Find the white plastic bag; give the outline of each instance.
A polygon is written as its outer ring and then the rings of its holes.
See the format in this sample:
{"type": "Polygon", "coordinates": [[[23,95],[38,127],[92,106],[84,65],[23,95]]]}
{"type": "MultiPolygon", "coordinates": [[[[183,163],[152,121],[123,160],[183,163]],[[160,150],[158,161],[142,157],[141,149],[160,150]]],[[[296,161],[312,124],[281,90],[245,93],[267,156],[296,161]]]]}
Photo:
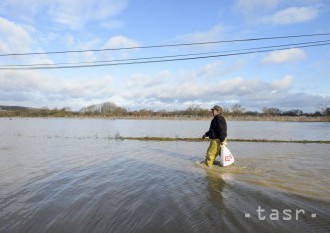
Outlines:
{"type": "Polygon", "coordinates": [[[227,166],[232,164],[233,162],[234,164],[234,157],[228,148],[224,143],[221,147],[220,158],[220,162],[221,166],[227,166]]]}

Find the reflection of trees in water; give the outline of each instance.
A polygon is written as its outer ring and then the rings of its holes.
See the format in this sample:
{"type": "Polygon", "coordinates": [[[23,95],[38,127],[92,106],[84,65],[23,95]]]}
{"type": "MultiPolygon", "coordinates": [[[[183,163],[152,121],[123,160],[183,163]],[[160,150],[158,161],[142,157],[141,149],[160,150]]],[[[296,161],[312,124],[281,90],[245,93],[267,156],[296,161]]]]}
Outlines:
{"type": "Polygon", "coordinates": [[[223,197],[222,193],[224,188],[226,184],[225,182],[220,176],[219,172],[209,168],[210,169],[206,169],[206,176],[207,184],[207,189],[209,193],[209,197],[211,204],[216,206],[218,207],[222,207],[224,206],[223,201],[223,197]]]}

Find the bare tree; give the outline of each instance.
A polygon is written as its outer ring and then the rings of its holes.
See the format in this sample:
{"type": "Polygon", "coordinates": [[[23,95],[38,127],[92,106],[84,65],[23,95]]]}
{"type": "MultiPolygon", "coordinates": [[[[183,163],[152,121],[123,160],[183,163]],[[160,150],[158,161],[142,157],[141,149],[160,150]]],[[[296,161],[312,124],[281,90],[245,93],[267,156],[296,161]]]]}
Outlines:
{"type": "Polygon", "coordinates": [[[277,116],[281,114],[281,110],[277,108],[271,108],[265,107],[262,109],[262,113],[266,115],[277,116]]]}
{"type": "Polygon", "coordinates": [[[231,113],[235,116],[242,115],[244,113],[245,109],[246,108],[244,108],[239,104],[235,104],[231,106],[231,113]]]}

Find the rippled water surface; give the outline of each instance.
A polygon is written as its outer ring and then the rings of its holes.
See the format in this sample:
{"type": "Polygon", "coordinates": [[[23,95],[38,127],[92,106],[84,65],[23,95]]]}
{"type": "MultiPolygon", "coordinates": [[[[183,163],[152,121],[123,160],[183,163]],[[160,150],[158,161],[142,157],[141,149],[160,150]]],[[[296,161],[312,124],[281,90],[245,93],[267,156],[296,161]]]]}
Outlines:
{"type": "MultiPolygon", "coordinates": [[[[165,142],[112,140],[106,139],[115,135],[128,136],[140,136],[199,137],[208,129],[209,121],[151,121],[84,119],[0,119],[0,232],[330,232],[330,171],[329,144],[263,143],[232,142],[228,145],[235,156],[236,161],[234,166],[223,168],[216,166],[206,168],[195,161],[202,161],[209,142],[165,142]]],[[[243,122],[228,122],[228,133],[230,138],[300,140],[330,140],[330,125],[326,123],[243,122]]]]}

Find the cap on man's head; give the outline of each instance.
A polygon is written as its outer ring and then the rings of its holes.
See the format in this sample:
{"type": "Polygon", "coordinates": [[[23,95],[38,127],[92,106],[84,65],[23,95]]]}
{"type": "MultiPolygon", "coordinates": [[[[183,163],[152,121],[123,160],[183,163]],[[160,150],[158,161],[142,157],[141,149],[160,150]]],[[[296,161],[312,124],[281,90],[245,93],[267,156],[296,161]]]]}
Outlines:
{"type": "Polygon", "coordinates": [[[210,110],[217,110],[218,112],[222,112],[223,111],[221,107],[217,105],[216,105],[210,110]]]}

